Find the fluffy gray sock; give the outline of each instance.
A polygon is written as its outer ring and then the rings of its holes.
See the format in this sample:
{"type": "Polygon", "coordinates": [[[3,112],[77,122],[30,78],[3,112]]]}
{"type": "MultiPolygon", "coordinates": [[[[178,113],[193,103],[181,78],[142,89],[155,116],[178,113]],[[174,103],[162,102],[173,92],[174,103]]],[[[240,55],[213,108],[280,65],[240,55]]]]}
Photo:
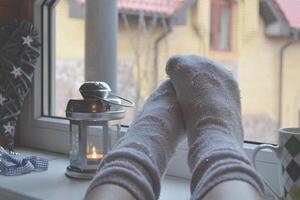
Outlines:
{"type": "Polygon", "coordinates": [[[206,58],[197,56],[175,56],[170,58],[167,64],[166,71],[170,77],[176,91],[178,101],[182,109],[187,129],[189,148],[189,153],[188,162],[193,175],[191,185],[192,199],[202,199],[208,191],[221,182],[231,180],[241,180],[250,184],[262,195],[264,190],[262,181],[242,149],[243,137],[243,130],[241,120],[241,113],[240,96],[238,86],[231,73],[220,65],[206,58]]]}
{"type": "Polygon", "coordinates": [[[128,133],[124,137],[120,139],[111,152],[107,154],[100,164],[97,174],[90,184],[87,193],[95,187],[103,184],[110,183],[116,184],[127,189],[137,200],[150,200],[159,198],[160,190],[160,179],[163,175],[170,159],[174,152],[177,145],[183,137],[183,126],[181,110],[177,102],[175,91],[170,81],[165,81],[158,89],[154,91],[145,104],[142,110],[130,127],[128,133]]]}

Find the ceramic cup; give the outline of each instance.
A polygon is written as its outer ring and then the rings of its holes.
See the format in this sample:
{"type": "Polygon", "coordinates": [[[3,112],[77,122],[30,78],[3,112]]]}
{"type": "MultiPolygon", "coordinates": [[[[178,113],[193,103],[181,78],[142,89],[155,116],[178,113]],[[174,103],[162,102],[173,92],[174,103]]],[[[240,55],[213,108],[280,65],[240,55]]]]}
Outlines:
{"type": "Polygon", "coordinates": [[[258,152],[263,149],[268,149],[272,150],[280,161],[281,165],[280,184],[281,191],[277,192],[271,186],[267,181],[265,181],[267,188],[268,186],[277,199],[282,200],[300,200],[300,128],[283,128],[279,130],[279,145],[274,145],[264,144],[257,146],[254,151],[252,160],[255,167],[255,158],[258,152]]]}

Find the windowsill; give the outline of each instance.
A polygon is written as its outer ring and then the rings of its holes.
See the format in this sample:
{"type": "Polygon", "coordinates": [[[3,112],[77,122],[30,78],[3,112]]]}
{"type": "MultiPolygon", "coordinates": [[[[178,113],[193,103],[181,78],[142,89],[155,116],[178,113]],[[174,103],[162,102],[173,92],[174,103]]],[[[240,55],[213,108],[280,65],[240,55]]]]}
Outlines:
{"type": "MultiPolygon", "coordinates": [[[[5,176],[1,176],[0,181],[0,194],[1,198],[8,200],[41,199],[70,199],[74,200],[79,199],[83,199],[89,181],[83,180],[71,179],[65,176],[65,170],[69,163],[68,158],[66,155],[28,149],[22,148],[16,151],[24,155],[37,155],[49,159],[49,170],[42,172],[34,172],[24,175],[11,177],[5,176]]],[[[170,176],[166,176],[162,184],[161,199],[167,200],[178,199],[189,199],[189,180],[170,176]]]]}

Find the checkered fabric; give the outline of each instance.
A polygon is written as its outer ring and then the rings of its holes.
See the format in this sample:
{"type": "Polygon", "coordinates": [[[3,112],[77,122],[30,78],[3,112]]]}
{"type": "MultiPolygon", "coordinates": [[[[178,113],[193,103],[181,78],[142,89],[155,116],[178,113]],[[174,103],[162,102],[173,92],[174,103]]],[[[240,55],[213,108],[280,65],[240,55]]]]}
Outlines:
{"type": "Polygon", "coordinates": [[[284,196],[286,200],[300,200],[300,137],[298,136],[293,136],[285,134],[281,134],[281,139],[280,143],[282,146],[282,156],[281,160],[282,166],[283,180],[284,196]]]}
{"type": "Polygon", "coordinates": [[[18,154],[13,154],[9,153],[2,148],[0,148],[0,174],[8,176],[14,176],[29,173],[33,171],[44,171],[48,169],[48,160],[37,156],[29,156],[25,157],[18,154]]]}

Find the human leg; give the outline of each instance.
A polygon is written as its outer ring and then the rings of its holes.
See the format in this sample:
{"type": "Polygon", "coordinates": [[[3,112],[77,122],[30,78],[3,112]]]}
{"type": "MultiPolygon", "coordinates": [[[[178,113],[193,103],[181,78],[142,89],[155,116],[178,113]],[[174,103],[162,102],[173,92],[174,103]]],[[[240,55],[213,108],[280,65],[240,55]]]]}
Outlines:
{"type": "Polygon", "coordinates": [[[220,183],[213,188],[204,196],[203,200],[254,200],[263,200],[262,196],[249,184],[243,181],[238,180],[234,180],[230,181],[231,180],[220,183]],[[234,193],[233,191],[232,193],[233,189],[234,187],[234,193]]]}
{"type": "MultiPolygon", "coordinates": [[[[237,84],[230,72],[218,64],[206,58],[197,56],[174,56],[167,62],[166,72],[170,77],[176,91],[178,101],[182,109],[186,126],[188,139],[189,149],[188,163],[193,175],[191,183],[192,199],[201,199],[218,184],[228,181],[237,180],[250,184],[261,196],[263,193],[263,183],[242,149],[243,139],[243,130],[241,120],[241,110],[239,89],[237,84]]],[[[231,192],[235,192],[234,187],[231,192]]]]}
{"type": "Polygon", "coordinates": [[[157,90],[155,90],[146,102],[142,110],[130,127],[126,136],[120,139],[111,152],[107,154],[100,164],[97,174],[91,183],[88,189],[87,198],[93,189],[105,184],[115,184],[129,191],[132,196],[139,200],[147,200],[158,199],[160,191],[160,179],[163,175],[170,159],[174,152],[177,145],[183,137],[183,126],[181,112],[176,99],[176,95],[171,82],[166,80],[157,90]]]}
{"type": "Polygon", "coordinates": [[[88,192],[85,198],[85,200],[136,200],[136,198],[132,196],[132,195],[129,191],[118,185],[114,184],[107,184],[109,183],[97,186],[88,192]]]}

